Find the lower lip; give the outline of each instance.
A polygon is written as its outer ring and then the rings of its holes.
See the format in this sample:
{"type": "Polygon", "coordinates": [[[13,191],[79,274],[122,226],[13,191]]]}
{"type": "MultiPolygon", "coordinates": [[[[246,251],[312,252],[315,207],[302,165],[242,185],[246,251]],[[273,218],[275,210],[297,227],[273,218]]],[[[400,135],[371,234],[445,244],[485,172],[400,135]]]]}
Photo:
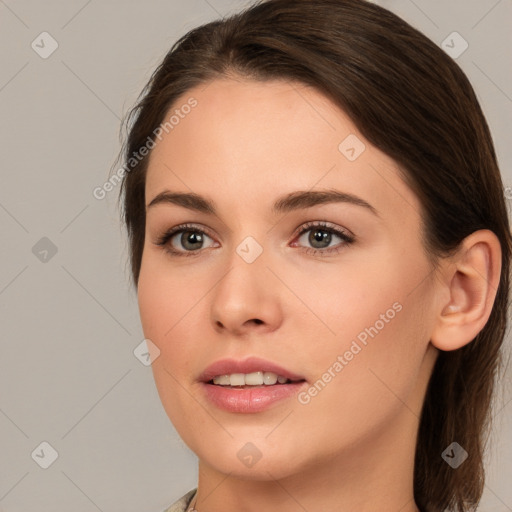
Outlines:
{"type": "Polygon", "coordinates": [[[278,402],[285,400],[297,395],[301,388],[308,384],[304,381],[285,384],[281,384],[269,386],[255,386],[251,388],[232,388],[206,383],[203,384],[207,398],[215,405],[220,408],[230,412],[241,413],[253,413],[262,412],[278,402]]]}

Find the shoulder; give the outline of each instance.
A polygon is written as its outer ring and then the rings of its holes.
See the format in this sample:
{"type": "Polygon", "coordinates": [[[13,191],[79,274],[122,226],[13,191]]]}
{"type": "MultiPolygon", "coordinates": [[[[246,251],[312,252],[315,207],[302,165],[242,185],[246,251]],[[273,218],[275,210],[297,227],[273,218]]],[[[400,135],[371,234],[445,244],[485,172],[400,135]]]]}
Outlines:
{"type": "Polygon", "coordinates": [[[168,508],[162,512],[185,512],[197,491],[197,488],[192,490],[187,493],[174,503],[168,508]]]}

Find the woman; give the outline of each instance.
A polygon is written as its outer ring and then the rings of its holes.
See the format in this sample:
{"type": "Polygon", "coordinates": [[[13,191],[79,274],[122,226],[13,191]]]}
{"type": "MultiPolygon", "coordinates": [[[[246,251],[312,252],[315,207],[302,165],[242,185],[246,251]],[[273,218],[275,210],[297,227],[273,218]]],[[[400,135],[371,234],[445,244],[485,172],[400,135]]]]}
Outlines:
{"type": "Polygon", "coordinates": [[[182,439],[199,456],[199,485],[167,510],[207,512],[243,510],[430,511],[473,511],[481,497],[484,480],[483,457],[491,397],[506,325],[511,238],[500,175],[489,130],[473,90],[462,70],[432,42],[391,12],[362,0],[270,0],[256,4],[242,13],[192,30],[177,42],[154,73],[129,117],[121,200],[129,237],[132,275],[137,290],[143,330],[153,355],[153,374],[163,406],[182,439]]]}

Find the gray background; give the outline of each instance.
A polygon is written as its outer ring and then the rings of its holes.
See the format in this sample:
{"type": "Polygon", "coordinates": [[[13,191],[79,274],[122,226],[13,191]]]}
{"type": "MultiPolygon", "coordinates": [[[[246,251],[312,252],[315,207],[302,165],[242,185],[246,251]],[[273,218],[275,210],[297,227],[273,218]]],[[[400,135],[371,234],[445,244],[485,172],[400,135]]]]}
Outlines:
{"type": "MultiPolygon", "coordinates": [[[[101,201],[92,196],[93,189],[104,184],[119,149],[119,122],[171,44],[190,28],[240,8],[249,2],[222,0],[163,1],[79,0],[62,1],[0,0],[0,104],[1,108],[0,273],[1,356],[0,361],[0,511],[19,512],[92,511],[158,512],[196,485],[196,458],[178,437],[161,406],[150,372],[132,353],[143,339],[134,290],[129,287],[126,246],[116,210],[117,188],[101,201]],[[44,30],[50,33],[60,46],[45,60],[30,45],[44,30]],[[48,470],[35,463],[49,461],[50,450],[38,446],[46,440],[59,454],[48,470]]],[[[455,30],[469,42],[469,49],[456,59],[472,81],[491,127],[506,186],[512,187],[510,128],[512,124],[512,0],[383,0],[377,2],[403,17],[440,45],[455,30]]],[[[512,435],[512,394],[509,385],[498,399],[482,511],[512,511],[512,435]]]]}

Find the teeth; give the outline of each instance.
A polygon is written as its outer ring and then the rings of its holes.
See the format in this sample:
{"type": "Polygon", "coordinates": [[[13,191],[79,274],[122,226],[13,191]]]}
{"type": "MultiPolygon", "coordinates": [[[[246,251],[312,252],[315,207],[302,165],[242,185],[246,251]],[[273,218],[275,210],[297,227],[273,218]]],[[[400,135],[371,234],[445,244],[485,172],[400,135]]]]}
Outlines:
{"type": "Polygon", "coordinates": [[[218,376],[213,379],[214,383],[214,384],[223,385],[230,385],[230,376],[228,375],[220,375],[222,376],[218,376]]]}
{"type": "Polygon", "coordinates": [[[249,374],[246,374],[244,379],[246,385],[262,385],[264,382],[263,376],[263,372],[259,371],[258,372],[254,372],[249,374]]]}
{"type": "Polygon", "coordinates": [[[283,384],[290,381],[286,377],[280,376],[272,372],[267,372],[257,371],[249,374],[237,373],[226,375],[220,375],[213,378],[213,383],[217,385],[228,386],[237,386],[252,385],[256,386],[261,385],[273,385],[277,383],[283,384]]]}
{"type": "Polygon", "coordinates": [[[241,386],[245,385],[245,375],[241,373],[237,373],[235,374],[231,374],[230,377],[230,384],[233,386],[241,386]]]}
{"type": "Polygon", "coordinates": [[[278,377],[275,373],[269,372],[265,372],[263,375],[263,381],[265,385],[272,385],[276,383],[278,379],[278,377]]]}

